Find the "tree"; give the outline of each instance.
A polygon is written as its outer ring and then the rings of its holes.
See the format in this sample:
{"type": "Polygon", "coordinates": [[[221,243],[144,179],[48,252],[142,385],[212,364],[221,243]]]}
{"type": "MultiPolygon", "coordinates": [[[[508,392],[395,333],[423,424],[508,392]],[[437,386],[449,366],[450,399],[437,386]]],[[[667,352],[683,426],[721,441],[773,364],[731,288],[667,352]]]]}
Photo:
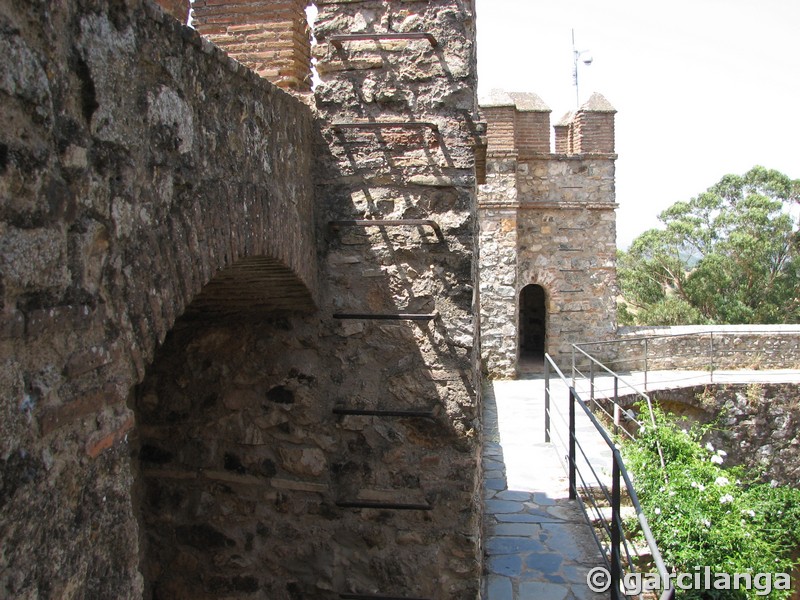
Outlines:
{"type": "Polygon", "coordinates": [[[793,180],[778,171],[757,166],[743,175],[727,175],[705,192],[686,202],[677,202],[658,216],[664,228],[648,230],[635,239],[628,251],[619,253],[618,268],[621,290],[626,305],[620,306],[620,321],[627,324],[668,325],[714,323],[794,323],[800,321],[800,235],[797,216],[800,199],[800,180],[793,180]]]}

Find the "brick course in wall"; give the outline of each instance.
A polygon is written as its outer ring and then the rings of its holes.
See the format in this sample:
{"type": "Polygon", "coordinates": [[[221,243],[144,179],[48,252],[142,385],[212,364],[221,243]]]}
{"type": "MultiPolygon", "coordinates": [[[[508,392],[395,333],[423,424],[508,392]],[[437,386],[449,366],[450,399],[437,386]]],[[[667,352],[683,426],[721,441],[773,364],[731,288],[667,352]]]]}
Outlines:
{"type": "Polygon", "coordinates": [[[280,87],[300,92],[310,91],[311,85],[310,36],[305,9],[308,3],[304,0],[196,0],[192,5],[193,25],[197,30],[239,62],[280,87]]]}

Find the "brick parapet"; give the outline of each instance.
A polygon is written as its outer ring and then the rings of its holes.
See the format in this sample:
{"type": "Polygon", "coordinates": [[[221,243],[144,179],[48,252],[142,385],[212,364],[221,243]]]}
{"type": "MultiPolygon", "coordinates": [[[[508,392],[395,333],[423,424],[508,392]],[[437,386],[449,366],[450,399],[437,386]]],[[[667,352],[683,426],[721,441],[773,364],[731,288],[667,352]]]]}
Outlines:
{"type": "Polygon", "coordinates": [[[518,111],[516,115],[515,129],[516,139],[516,146],[521,155],[538,152],[545,153],[550,152],[550,113],[543,111],[518,111]]]}
{"type": "Polygon", "coordinates": [[[577,114],[573,123],[572,142],[572,149],[575,154],[596,153],[614,153],[615,143],[614,114],[606,112],[594,112],[581,110],[577,114]]]}
{"type": "Polygon", "coordinates": [[[186,24],[189,16],[190,6],[189,0],[156,0],[157,3],[168,13],[178,20],[181,24],[186,24]]]}

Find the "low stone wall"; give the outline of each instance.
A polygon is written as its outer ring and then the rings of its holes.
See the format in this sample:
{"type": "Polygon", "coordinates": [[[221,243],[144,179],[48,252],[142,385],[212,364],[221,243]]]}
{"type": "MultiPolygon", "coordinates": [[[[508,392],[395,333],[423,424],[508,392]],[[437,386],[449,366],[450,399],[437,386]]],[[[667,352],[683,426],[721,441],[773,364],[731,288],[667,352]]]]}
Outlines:
{"type": "Polygon", "coordinates": [[[623,372],[644,369],[646,364],[648,370],[690,369],[695,370],[746,369],[800,369],[800,326],[794,325],[755,326],[749,325],[718,326],[638,327],[623,327],[618,330],[618,338],[612,342],[579,344],[582,349],[603,362],[612,369],[623,372]]]}

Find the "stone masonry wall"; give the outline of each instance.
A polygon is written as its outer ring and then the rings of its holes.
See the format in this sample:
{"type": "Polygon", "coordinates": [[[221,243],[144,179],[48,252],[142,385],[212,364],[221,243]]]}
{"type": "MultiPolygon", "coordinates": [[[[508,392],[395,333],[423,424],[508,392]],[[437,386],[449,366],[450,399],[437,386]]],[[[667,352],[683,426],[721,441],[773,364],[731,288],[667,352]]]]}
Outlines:
{"type": "MultiPolygon", "coordinates": [[[[536,284],[544,288],[546,308],[546,351],[562,362],[570,353],[570,345],[579,341],[611,339],[616,331],[616,234],[614,194],[614,154],[541,154],[528,150],[513,154],[508,149],[492,151],[493,113],[505,115],[499,108],[484,111],[488,121],[489,154],[487,160],[487,184],[480,186],[481,262],[480,275],[481,312],[481,339],[484,367],[490,377],[512,377],[517,374],[519,354],[519,296],[525,285],[536,284]]],[[[535,98],[527,104],[540,106],[535,98]]]]}
{"type": "Polygon", "coordinates": [[[0,589],[11,597],[200,599],[226,597],[278,600],[335,599],[349,593],[476,599],[481,571],[477,312],[474,144],[476,140],[474,5],[460,1],[320,1],[317,50],[324,81],[316,93],[317,124],[305,106],[247,70],[147,1],[77,0],[60,4],[9,1],[0,4],[1,42],[14,59],[0,66],[3,126],[0,142],[0,192],[2,197],[0,375],[3,390],[0,589]],[[329,43],[326,36],[359,32],[430,32],[437,43],[419,38],[329,43]],[[330,222],[366,218],[434,220],[444,240],[427,223],[366,227],[330,222]],[[358,130],[336,125],[369,120],[421,120],[423,126],[358,130]],[[364,319],[396,312],[434,315],[422,321],[364,319]]]}
{"type": "MultiPolygon", "coordinates": [[[[2,317],[0,324],[0,530],[0,596],[18,598],[142,598],[134,471],[130,459],[143,410],[126,406],[131,387],[143,377],[159,343],[205,284],[217,274],[204,306],[218,317],[241,312],[243,297],[257,315],[277,309],[313,310],[318,295],[312,178],[312,118],[306,106],[246,70],[149,2],[88,0],[61,2],[6,0],[0,3],[0,116],[0,286],[2,317]],[[270,292],[253,300],[253,287],[270,292]]],[[[197,543],[208,528],[183,530],[184,538],[197,543]]],[[[143,460],[160,460],[157,452],[143,448],[143,460]]],[[[180,420],[178,409],[164,418],[180,420]]]]}
{"type": "Polygon", "coordinates": [[[325,158],[318,189],[320,226],[328,232],[320,257],[325,266],[322,318],[334,326],[330,352],[342,358],[336,400],[347,406],[386,410],[433,409],[436,419],[344,418],[334,430],[342,447],[332,484],[340,500],[356,501],[356,506],[340,511],[340,539],[346,540],[334,556],[342,592],[460,600],[477,597],[481,566],[478,449],[479,390],[475,313],[475,136],[477,129],[474,4],[470,1],[322,0],[315,26],[317,67],[322,80],[314,95],[325,141],[319,154],[325,158]],[[429,219],[442,228],[443,241],[426,225],[331,225],[331,221],[429,219]],[[429,503],[431,511],[357,508],[370,499],[386,503],[429,503]],[[377,320],[369,316],[395,313],[432,314],[430,321],[377,320]],[[332,36],[378,35],[378,39],[342,39],[334,44],[332,36]]]}
{"type": "Polygon", "coordinates": [[[614,369],[626,371],[645,369],[645,356],[647,368],[652,370],[665,369],[796,369],[800,364],[800,327],[793,325],[719,325],[714,326],[638,327],[621,327],[614,342],[597,344],[593,343],[582,344],[582,348],[614,369]]]}

